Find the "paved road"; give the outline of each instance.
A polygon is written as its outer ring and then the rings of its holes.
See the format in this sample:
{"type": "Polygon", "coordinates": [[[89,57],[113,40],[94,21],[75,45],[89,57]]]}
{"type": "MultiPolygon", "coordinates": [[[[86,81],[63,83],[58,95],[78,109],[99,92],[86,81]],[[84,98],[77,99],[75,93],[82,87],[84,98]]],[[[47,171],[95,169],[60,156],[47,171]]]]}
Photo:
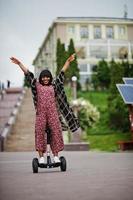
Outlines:
{"type": "Polygon", "coordinates": [[[31,164],[32,158],[36,156],[36,152],[22,152],[10,153],[6,152],[4,153],[0,153],[0,200],[65,200],[129,200],[133,200],[133,153],[106,153],[84,152],[62,152],[62,155],[66,156],[68,167],[66,172],[60,172],[60,168],[50,169],[40,169],[38,174],[33,174],[32,171],[31,164]]]}

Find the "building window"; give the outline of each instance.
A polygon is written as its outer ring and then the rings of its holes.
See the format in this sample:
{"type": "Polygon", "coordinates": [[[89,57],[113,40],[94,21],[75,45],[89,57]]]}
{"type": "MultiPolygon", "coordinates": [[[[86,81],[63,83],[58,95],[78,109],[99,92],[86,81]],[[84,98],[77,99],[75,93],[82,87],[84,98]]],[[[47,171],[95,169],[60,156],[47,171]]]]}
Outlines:
{"type": "Polygon", "coordinates": [[[75,33],[75,29],[74,25],[69,25],[68,30],[68,31],[70,34],[74,34],[75,33]]]}
{"type": "Polygon", "coordinates": [[[101,46],[103,45],[95,46],[91,45],[90,48],[90,57],[98,59],[106,59],[107,57],[107,46],[101,46]]]}
{"type": "Polygon", "coordinates": [[[114,30],[112,26],[107,26],[106,29],[106,34],[107,38],[114,38],[114,30]]]}
{"type": "Polygon", "coordinates": [[[94,29],[94,38],[97,39],[101,38],[101,27],[99,26],[95,26],[94,29]]]}
{"type": "Polygon", "coordinates": [[[88,71],[87,66],[87,64],[79,64],[79,68],[81,73],[83,72],[87,72],[88,71]]]}
{"type": "Polygon", "coordinates": [[[80,35],[81,39],[88,39],[89,32],[88,31],[88,26],[81,26],[80,29],[80,35]]]}
{"type": "Polygon", "coordinates": [[[124,39],[126,35],[126,30],[124,26],[119,26],[119,39],[124,39]]]}
{"type": "Polygon", "coordinates": [[[85,74],[87,75],[83,74],[80,74],[80,81],[81,85],[85,85],[87,80],[89,83],[91,80],[91,75],[87,74],[89,75],[85,74]]]}

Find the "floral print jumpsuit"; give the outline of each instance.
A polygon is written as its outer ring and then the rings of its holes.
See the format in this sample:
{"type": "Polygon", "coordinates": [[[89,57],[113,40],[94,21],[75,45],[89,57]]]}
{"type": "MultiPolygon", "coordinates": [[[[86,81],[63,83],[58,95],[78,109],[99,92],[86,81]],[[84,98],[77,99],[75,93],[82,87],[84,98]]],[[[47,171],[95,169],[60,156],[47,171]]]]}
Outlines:
{"type": "Polygon", "coordinates": [[[59,118],[57,110],[55,95],[54,88],[52,85],[48,86],[44,86],[42,85],[38,82],[36,82],[37,98],[37,105],[36,110],[37,110],[36,114],[35,131],[35,146],[37,151],[39,151],[46,152],[47,144],[47,135],[46,130],[47,124],[50,129],[51,133],[51,140],[50,144],[53,154],[58,153],[58,152],[63,150],[64,146],[61,124],[59,118]]]}

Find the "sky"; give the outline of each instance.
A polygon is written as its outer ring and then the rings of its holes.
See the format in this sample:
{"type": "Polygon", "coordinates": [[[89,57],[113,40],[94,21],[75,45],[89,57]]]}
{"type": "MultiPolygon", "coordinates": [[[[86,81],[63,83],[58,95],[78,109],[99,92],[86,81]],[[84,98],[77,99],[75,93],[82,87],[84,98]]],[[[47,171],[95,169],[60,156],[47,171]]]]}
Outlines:
{"type": "Polygon", "coordinates": [[[133,0],[0,0],[0,80],[6,85],[7,80],[11,80],[11,87],[17,87],[22,86],[24,77],[23,74],[17,65],[11,63],[9,58],[13,56],[21,60],[26,67],[34,73],[34,67],[32,63],[47,33],[48,29],[51,25],[54,20],[58,17],[116,17],[121,18],[124,14],[124,5],[127,5],[128,14],[128,18],[133,18],[133,0]]]}

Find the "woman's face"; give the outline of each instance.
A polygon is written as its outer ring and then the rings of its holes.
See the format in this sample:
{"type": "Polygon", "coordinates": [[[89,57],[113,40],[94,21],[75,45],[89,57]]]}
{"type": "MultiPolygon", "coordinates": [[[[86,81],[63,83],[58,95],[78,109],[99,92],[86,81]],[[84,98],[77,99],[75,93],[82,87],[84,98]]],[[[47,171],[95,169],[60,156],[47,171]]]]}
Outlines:
{"type": "Polygon", "coordinates": [[[50,77],[44,76],[45,77],[41,77],[43,78],[41,79],[43,84],[46,85],[48,85],[50,80],[50,77]]]}

